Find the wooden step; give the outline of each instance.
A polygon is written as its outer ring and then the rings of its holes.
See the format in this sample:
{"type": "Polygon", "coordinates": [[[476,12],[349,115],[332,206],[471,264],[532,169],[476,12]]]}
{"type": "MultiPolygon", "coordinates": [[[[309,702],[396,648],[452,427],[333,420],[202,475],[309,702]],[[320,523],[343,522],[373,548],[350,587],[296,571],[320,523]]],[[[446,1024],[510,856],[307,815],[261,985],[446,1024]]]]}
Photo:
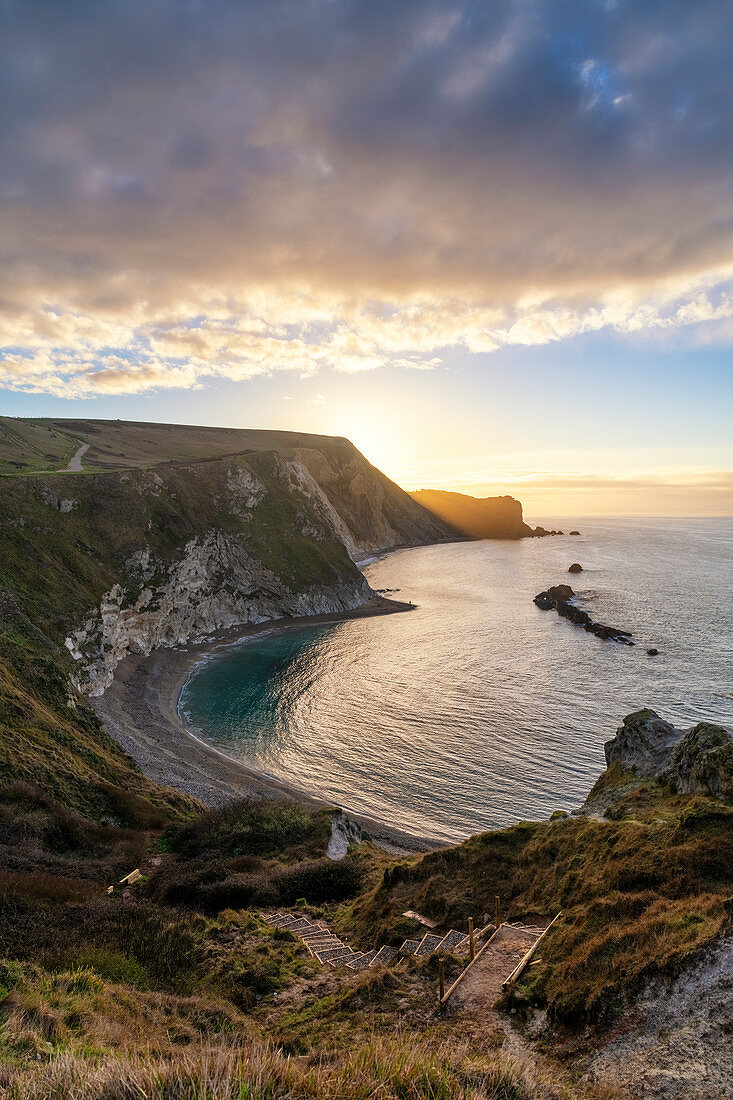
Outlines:
{"type": "MultiPolygon", "coordinates": [[[[462,932],[453,929],[446,934],[434,950],[439,951],[445,951],[449,952],[453,951],[458,947],[465,944],[467,945],[469,941],[467,936],[462,932]]],[[[476,937],[473,938],[475,943],[476,937]]]]}
{"type": "Polygon", "coordinates": [[[289,923],[280,925],[278,926],[296,934],[300,934],[304,932],[315,930],[311,922],[304,918],[298,918],[289,923]]]}
{"type": "Polygon", "coordinates": [[[383,945],[377,952],[369,965],[372,966],[387,963],[393,960],[398,954],[398,949],[394,947],[383,945]]]}
{"type": "Polygon", "coordinates": [[[338,948],[334,947],[321,952],[316,952],[316,958],[321,962],[335,964],[338,960],[355,955],[352,949],[342,945],[338,948]]]}
{"type": "Polygon", "coordinates": [[[423,957],[427,956],[433,953],[441,942],[443,937],[432,934],[426,934],[421,941],[415,953],[416,956],[423,957]]]}
{"type": "Polygon", "coordinates": [[[367,969],[377,954],[377,950],[371,950],[371,951],[358,955],[352,960],[346,963],[346,967],[356,970],[367,969]]]}
{"type": "Polygon", "coordinates": [[[419,947],[420,941],[418,940],[406,939],[399,949],[399,953],[403,955],[414,955],[419,947]]]}
{"type": "Polygon", "coordinates": [[[339,947],[345,946],[337,937],[330,937],[322,941],[318,941],[314,943],[310,942],[305,943],[307,950],[313,955],[318,955],[328,950],[339,947]]]}

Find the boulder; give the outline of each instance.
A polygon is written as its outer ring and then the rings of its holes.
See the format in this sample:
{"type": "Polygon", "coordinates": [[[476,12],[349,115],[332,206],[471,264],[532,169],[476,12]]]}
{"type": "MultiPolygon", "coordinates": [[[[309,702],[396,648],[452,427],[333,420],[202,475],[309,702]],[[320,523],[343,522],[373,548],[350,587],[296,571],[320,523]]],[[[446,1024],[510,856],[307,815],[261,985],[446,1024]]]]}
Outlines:
{"type": "Polygon", "coordinates": [[[733,800],[733,737],[727,728],[703,721],[688,731],[674,748],[669,769],[664,777],[679,793],[706,793],[725,800],[733,800]]]}
{"type": "Polygon", "coordinates": [[[604,749],[607,765],[619,763],[624,771],[633,769],[639,774],[655,776],[660,774],[668,768],[672,760],[673,751],[683,734],[670,724],[662,719],[652,709],[643,709],[625,717],[614,738],[605,744],[604,749]]]}
{"type": "Polygon", "coordinates": [[[563,585],[554,586],[543,592],[538,594],[534,599],[535,604],[543,610],[550,610],[557,607],[573,598],[575,594],[570,585],[563,585]]]}
{"type": "Polygon", "coordinates": [[[569,532],[570,537],[571,536],[579,536],[580,534],[581,533],[577,530],[573,530],[569,532]]]}
{"type": "Polygon", "coordinates": [[[578,562],[571,564],[567,571],[572,574],[577,574],[582,572],[583,568],[578,562]]]}
{"type": "Polygon", "coordinates": [[[652,647],[647,649],[647,655],[651,656],[655,656],[658,655],[658,649],[652,647]]]}

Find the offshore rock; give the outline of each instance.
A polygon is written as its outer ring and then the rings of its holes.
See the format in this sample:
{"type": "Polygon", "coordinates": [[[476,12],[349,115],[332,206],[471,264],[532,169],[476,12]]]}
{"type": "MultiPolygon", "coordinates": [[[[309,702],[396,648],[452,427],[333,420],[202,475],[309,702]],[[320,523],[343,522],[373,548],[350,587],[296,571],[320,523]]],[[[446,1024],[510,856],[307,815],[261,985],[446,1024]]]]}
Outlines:
{"type": "Polygon", "coordinates": [[[583,572],[583,567],[578,563],[574,563],[568,568],[568,572],[572,574],[577,574],[583,572]]]}
{"type": "Polygon", "coordinates": [[[561,616],[568,619],[576,625],[604,640],[612,640],[625,645],[633,646],[631,632],[626,631],[600,623],[595,623],[588,613],[578,608],[572,603],[575,593],[569,585],[557,585],[537,595],[534,599],[535,604],[542,610],[550,610],[554,608],[561,616]]]}

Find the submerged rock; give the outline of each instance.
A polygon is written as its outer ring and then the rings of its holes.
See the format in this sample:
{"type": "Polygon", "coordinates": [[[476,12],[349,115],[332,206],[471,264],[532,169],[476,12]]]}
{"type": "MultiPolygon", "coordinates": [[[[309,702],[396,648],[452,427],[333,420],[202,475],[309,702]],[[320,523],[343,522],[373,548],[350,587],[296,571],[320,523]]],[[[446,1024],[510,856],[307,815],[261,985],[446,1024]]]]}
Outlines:
{"type": "Polygon", "coordinates": [[[651,656],[655,656],[658,655],[658,649],[652,647],[647,649],[647,655],[651,656]]]}

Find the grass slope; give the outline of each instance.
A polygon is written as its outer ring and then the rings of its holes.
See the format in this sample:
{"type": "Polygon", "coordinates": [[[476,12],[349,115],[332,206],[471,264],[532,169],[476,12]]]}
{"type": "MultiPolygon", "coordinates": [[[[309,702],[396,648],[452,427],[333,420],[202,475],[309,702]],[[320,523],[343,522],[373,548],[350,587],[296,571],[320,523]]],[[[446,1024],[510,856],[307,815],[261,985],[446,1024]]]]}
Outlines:
{"type": "Polygon", "coordinates": [[[655,781],[634,782],[615,773],[603,777],[606,799],[613,784],[619,782],[619,796],[600,821],[595,816],[563,817],[551,821],[526,823],[473,837],[462,845],[400,863],[386,870],[379,886],[355,903],[348,923],[360,938],[375,941],[406,932],[400,913],[413,908],[435,919],[442,928],[465,926],[469,915],[480,921],[493,913],[495,895],[501,896],[506,920],[548,918],[563,910],[563,918],[548,936],[539,964],[530,970],[514,993],[514,1001],[547,1007],[554,1021],[575,1025],[601,1023],[624,1007],[649,975],[674,971],[731,924],[733,913],[733,806],[702,796],[675,795],[655,781]]]}

